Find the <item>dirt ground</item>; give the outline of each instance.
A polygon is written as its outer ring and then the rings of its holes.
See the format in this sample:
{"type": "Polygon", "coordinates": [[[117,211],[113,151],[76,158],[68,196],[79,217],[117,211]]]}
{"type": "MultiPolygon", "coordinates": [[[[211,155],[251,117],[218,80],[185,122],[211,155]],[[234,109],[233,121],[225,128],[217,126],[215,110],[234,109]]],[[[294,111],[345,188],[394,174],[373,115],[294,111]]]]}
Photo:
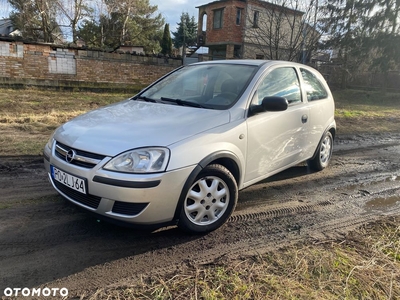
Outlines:
{"type": "Polygon", "coordinates": [[[118,227],[98,220],[58,196],[48,183],[41,156],[0,157],[0,296],[5,288],[28,287],[68,288],[70,300],[92,293],[99,288],[126,283],[146,274],[162,274],[188,265],[205,264],[249,254],[260,253],[302,240],[315,242],[341,236],[363,224],[379,219],[383,216],[400,215],[400,134],[338,135],[335,144],[333,159],[328,169],[317,173],[310,173],[305,163],[252,186],[240,192],[238,206],[227,224],[216,231],[208,234],[191,236],[180,232],[176,227],[164,228],[153,233],[118,227]]]}

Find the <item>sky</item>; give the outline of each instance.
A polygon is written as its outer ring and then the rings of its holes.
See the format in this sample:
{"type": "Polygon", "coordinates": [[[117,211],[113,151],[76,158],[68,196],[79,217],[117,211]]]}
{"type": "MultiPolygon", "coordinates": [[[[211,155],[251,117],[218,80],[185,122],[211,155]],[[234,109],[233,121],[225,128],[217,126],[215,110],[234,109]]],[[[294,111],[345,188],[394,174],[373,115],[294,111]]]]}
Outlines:
{"type": "Polygon", "coordinates": [[[9,13],[10,9],[8,2],[5,0],[0,0],[0,19],[7,17],[9,13]]]}
{"type": "Polygon", "coordinates": [[[198,23],[198,10],[196,7],[215,1],[213,0],[164,0],[160,1],[154,0],[150,0],[151,5],[157,5],[159,12],[165,17],[165,22],[170,24],[170,30],[175,31],[177,23],[180,21],[180,17],[183,12],[188,13],[190,17],[193,16],[198,23]]]}
{"type": "MultiPolygon", "coordinates": [[[[212,0],[150,0],[150,5],[157,5],[159,13],[163,15],[165,22],[170,24],[170,30],[175,32],[177,24],[180,20],[180,17],[183,12],[188,13],[190,17],[194,16],[196,21],[198,21],[198,9],[195,7],[214,1],[212,0]]],[[[8,16],[11,9],[7,1],[8,0],[0,0],[0,19],[8,16]]]]}

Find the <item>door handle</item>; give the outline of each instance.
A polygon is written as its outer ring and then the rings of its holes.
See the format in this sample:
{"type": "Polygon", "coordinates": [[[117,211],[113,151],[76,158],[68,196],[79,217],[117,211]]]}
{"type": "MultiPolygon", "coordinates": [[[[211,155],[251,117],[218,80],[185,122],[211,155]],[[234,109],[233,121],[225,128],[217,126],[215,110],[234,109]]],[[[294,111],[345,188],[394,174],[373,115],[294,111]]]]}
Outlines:
{"type": "Polygon", "coordinates": [[[308,120],[308,115],[306,115],[304,114],[301,119],[303,124],[307,122],[308,120]]]}

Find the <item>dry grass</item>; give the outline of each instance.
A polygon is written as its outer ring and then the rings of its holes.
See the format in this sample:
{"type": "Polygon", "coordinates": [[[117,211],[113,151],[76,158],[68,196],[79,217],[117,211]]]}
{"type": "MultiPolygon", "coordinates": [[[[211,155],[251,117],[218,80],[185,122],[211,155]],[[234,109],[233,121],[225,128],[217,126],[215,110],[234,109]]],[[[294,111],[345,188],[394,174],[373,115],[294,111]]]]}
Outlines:
{"type": "Polygon", "coordinates": [[[335,116],[338,126],[338,132],[343,134],[362,133],[400,132],[400,93],[382,93],[378,91],[348,90],[338,90],[333,93],[335,98],[336,108],[335,116]]]}
{"type": "Polygon", "coordinates": [[[14,155],[41,154],[43,148],[52,132],[61,124],[89,110],[125,99],[132,95],[108,93],[74,92],[31,89],[18,90],[8,89],[0,89],[0,133],[0,155],[14,155]]]}
{"type": "Polygon", "coordinates": [[[162,276],[149,276],[122,286],[99,290],[91,295],[80,298],[93,300],[102,299],[241,299],[343,299],[400,299],[400,219],[393,218],[364,226],[358,230],[350,233],[345,239],[315,243],[308,241],[261,255],[226,261],[216,264],[182,268],[180,271],[162,276]]]}

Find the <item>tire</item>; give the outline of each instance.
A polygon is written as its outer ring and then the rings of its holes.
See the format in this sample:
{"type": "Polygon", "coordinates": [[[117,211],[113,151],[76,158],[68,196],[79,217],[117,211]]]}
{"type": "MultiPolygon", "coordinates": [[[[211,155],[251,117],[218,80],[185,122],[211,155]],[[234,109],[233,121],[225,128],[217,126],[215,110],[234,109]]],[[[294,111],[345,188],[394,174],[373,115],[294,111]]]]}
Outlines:
{"type": "Polygon", "coordinates": [[[332,135],[329,131],[325,133],[325,134],[321,140],[319,145],[318,146],[316,154],[314,158],[308,161],[308,166],[312,169],[318,171],[320,171],[324,169],[328,166],[331,159],[333,147],[333,139],[332,135]]]}
{"type": "Polygon", "coordinates": [[[178,223],[178,227],[184,231],[192,233],[204,233],[212,231],[218,228],[225,223],[235,209],[238,197],[238,187],[235,179],[228,169],[219,164],[214,164],[206,167],[199,173],[190,186],[183,201],[178,223]]]}

